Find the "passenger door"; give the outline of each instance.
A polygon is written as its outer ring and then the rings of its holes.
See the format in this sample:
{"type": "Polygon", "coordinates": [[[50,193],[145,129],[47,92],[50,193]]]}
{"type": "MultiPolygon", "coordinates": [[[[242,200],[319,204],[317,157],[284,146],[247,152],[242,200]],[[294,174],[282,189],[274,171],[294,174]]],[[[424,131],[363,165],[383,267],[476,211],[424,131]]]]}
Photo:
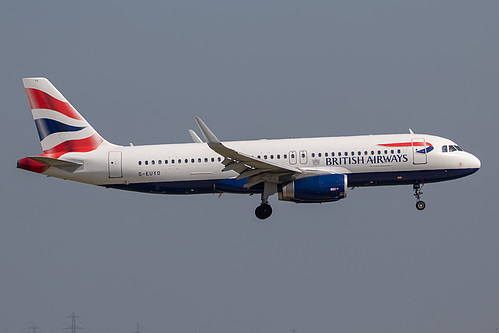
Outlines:
{"type": "Polygon", "coordinates": [[[118,151],[112,151],[108,153],[108,164],[109,178],[119,178],[123,177],[122,172],[122,152],[118,151]]]}
{"type": "Polygon", "coordinates": [[[425,139],[412,139],[413,157],[413,164],[418,165],[427,163],[427,152],[425,139]]]}

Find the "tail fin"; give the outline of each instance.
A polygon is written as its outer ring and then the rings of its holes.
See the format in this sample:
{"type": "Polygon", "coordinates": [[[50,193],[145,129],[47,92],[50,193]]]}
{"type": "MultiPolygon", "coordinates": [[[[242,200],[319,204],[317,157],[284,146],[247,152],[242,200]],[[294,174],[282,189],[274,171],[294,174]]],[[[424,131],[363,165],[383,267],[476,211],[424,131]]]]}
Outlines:
{"type": "Polygon", "coordinates": [[[57,158],[66,153],[73,152],[87,152],[92,151],[103,145],[110,145],[107,141],[103,139],[50,82],[45,78],[23,78],[23,82],[29,101],[33,116],[38,132],[42,148],[45,155],[53,158],[57,158]]]}

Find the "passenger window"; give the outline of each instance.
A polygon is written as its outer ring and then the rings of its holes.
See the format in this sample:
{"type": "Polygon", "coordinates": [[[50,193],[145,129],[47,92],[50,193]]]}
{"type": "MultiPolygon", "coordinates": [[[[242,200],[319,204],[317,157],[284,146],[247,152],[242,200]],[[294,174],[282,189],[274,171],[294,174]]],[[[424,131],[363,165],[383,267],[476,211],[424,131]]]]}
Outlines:
{"type": "Polygon", "coordinates": [[[211,161],[212,162],[216,161],[215,160],[212,156],[211,161]]]}
{"type": "Polygon", "coordinates": [[[162,160],[158,160],[158,161],[159,166],[162,162],[162,160]]]}
{"type": "Polygon", "coordinates": [[[444,145],[443,147],[442,145],[442,152],[446,153],[447,151],[448,153],[448,146],[444,145]]]}
{"type": "Polygon", "coordinates": [[[270,159],[273,159],[274,157],[274,155],[270,155],[270,159]]]}
{"type": "Polygon", "coordinates": [[[333,153],[332,151],[331,156],[334,157],[335,155],[334,151],[333,153]]]}
{"type": "Polygon", "coordinates": [[[178,164],[181,164],[181,159],[178,159],[178,164]]]}
{"type": "Polygon", "coordinates": [[[326,157],[328,157],[328,153],[326,151],[325,156],[326,157]]]}
{"type": "MultiPolygon", "coordinates": [[[[342,156],[342,153],[340,152],[338,152],[338,156],[342,156]]],[[[334,156],[334,155],[333,154],[333,156],[334,156]]]]}
{"type": "Polygon", "coordinates": [[[202,159],[200,158],[198,158],[198,163],[201,163],[202,161],[202,159]]]}
{"type": "Polygon", "coordinates": [[[204,158],[204,161],[205,163],[208,162],[208,158],[204,158]]]}
{"type": "Polygon", "coordinates": [[[320,153],[318,153],[318,157],[321,157],[323,155],[320,153]]]}
{"type": "Polygon", "coordinates": [[[195,163],[195,159],[193,157],[191,160],[191,163],[195,163]]]}
{"type": "Polygon", "coordinates": [[[185,159],[184,162],[187,163],[190,161],[187,159],[185,159]]]}
{"type": "Polygon", "coordinates": [[[398,148],[397,153],[400,154],[401,152],[400,148],[399,150],[398,148]]]}
{"type": "Polygon", "coordinates": [[[394,150],[391,150],[391,154],[394,154],[394,150]]]}
{"type": "Polygon", "coordinates": [[[277,155],[277,159],[280,159],[280,155],[278,153],[277,155]]]}
{"type": "Polygon", "coordinates": [[[364,151],[364,155],[368,155],[368,151],[364,151]]]}
{"type": "Polygon", "coordinates": [[[166,163],[164,164],[168,164],[168,160],[163,161],[166,163]]]}
{"type": "Polygon", "coordinates": [[[151,164],[154,165],[155,163],[154,159],[153,161],[152,159],[151,164]]]}
{"type": "Polygon", "coordinates": [[[148,161],[146,159],[145,164],[146,165],[148,165],[148,161]]]}
{"type": "Polygon", "coordinates": [[[267,155],[264,155],[264,159],[267,159],[267,155]]]}
{"type": "Polygon", "coordinates": [[[371,155],[374,155],[376,153],[373,151],[371,151],[371,155]]]}
{"type": "Polygon", "coordinates": [[[351,155],[352,156],[356,155],[355,154],[352,150],[351,155]]]}
{"type": "Polygon", "coordinates": [[[386,150],[384,150],[384,154],[388,154],[388,151],[386,150]]]}
{"type": "Polygon", "coordinates": [[[221,162],[221,157],[218,157],[218,161],[221,162]]]}
{"type": "Polygon", "coordinates": [[[360,156],[361,155],[361,151],[358,151],[358,155],[360,156]]]}
{"type": "Polygon", "coordinates": [[[285,159],[287,159],[287,154],[284,154],[283,157],[285,159]]]}
{"type": "Polygon", "coordinates": [[[311,156],[313,159],[315,157],[315,153],[312,153],[311,156]]]}
{"type": "Polygon", "coordinates": [[[138,165],[142,165],[142,161],[138,161],[138,165]]]}

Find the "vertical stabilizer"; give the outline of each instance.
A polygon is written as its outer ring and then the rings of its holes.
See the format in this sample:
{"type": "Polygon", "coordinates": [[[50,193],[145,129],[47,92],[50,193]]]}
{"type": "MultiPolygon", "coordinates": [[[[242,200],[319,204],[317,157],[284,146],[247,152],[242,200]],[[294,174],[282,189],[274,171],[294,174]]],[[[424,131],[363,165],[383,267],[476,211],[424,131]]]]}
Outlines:
{"type": "Polygon", "coordinates": [[[44,154],[54,158],[57,158],[66,153],[73,152],[87,152],[92,151],[104,145],[111,145],[98,134],[93,128],[77,111],[59,91],[45,78],[24,78],[23,83],[25,88],[44,154]]]}

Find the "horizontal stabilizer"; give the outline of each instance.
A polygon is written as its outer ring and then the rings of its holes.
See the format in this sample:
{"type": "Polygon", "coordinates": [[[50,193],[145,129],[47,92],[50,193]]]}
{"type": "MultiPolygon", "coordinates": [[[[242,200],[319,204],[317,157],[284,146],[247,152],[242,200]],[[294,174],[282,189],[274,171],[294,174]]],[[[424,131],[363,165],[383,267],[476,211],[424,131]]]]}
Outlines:
{"type": "Polygon", "coordinates": [[[34,156],[28,158],[44,163],[45,163],[51,166],[61,168],[74,167],[78,167],[83,165],[83,163],[64,160],[41,156],[34,156]]]}
{"type": "Polygon", "coordinates": [[[26,170],[39,173],[43,173],[51,167],[55,167],[61,169],[71,172],[75,170],[83,165],[83,163],[71,161],[57,159],[49,157],[43,156],[31,156],[18,160],[17,167],[26,170]]]}

